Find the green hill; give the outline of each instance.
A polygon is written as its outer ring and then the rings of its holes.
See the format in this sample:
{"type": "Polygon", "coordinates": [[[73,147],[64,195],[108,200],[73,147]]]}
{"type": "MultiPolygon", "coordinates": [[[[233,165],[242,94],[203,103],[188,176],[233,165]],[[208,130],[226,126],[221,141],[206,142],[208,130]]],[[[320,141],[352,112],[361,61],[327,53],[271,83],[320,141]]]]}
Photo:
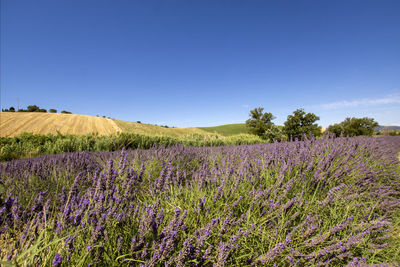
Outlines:
{"type": "Polygon", "coordinates": [[[219,134],[225,136],[230,136],[238,134],[248,133],[248,129],[247,129],[245,124],[243,123],[239,123],[241,124],[229,124],[217,126],[209,127],[198,127],[198,128],[207,132],[219,134]]]}
{"type": "Polygon", "coordinates": [[[197,135],[208,136],[211,134],[208,132],[195,127],[179,128],[168,128],[150,124],[130,122],[118,120],[113,120],[116,124],[123,132],[139,134],[151,136],[157,135],[161,135],[173,137],[184,137],[190,135],[197,135]]]}

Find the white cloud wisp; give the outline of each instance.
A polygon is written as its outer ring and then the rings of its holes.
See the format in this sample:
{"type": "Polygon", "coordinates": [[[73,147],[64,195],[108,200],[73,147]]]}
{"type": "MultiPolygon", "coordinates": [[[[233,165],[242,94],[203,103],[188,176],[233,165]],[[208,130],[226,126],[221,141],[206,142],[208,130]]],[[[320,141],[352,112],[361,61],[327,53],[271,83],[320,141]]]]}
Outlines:
{"type": "Polygon", "coordinates": [[[390,95],[380,98],[370,99],[372,98],[367,98],[349,101],[343,100],[345,101],[331,102],[333,103],[322,104],[317,107],[319,107],[325,110],[332,110],[344,108],[351,108],[363,106],[375,106],[379,105],[396,104],[400,104],[400,94],[395,94],[397,95],[390,95]]]}

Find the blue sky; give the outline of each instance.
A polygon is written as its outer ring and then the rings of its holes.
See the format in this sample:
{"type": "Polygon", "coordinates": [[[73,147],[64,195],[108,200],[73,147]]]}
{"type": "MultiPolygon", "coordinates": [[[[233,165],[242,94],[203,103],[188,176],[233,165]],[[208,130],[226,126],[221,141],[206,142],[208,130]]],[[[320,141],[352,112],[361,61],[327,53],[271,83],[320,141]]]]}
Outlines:
{"type": "Polygon", "coordinates": [[[269,1],[171,0],[167,1],[99,0],[3,0],[1,4],[1,108],[16,107],[18,98],[21,108],[33,104],[46,108],[64,109],[79,114],[104,115],[119,119],[182,127],[191,126],[207,126],[245,122],[251,109],[260,106],[277,117],[275,124],[282,124],[295,109],[303,108],[320,116],[319,124],[325,127],[348,117],[373,117],[382,125],[400,125],[400,0],[323,1],[317,0],[269,1]]]}

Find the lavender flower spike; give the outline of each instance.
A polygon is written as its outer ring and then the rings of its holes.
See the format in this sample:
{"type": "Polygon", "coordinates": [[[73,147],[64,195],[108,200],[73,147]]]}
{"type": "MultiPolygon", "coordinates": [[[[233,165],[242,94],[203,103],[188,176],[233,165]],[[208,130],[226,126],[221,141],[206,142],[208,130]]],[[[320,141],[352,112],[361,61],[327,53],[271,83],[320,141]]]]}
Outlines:
{"type": "Polygon", "coordinates": [[[61,266],[61,265],[63,258],[60,254],[57,253],[54,258],[53,262],[52,263],[54,267],[56,267],[61,266]]]}

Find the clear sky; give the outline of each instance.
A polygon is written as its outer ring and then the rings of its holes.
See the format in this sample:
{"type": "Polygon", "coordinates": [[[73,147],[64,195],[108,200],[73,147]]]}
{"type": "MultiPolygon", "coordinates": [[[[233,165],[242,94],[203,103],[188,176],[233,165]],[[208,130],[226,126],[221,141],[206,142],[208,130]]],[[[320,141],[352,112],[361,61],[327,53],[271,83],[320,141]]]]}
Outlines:
{"type": "Polygon", "coordinates": [[[140,1],[128,0],[1,0],[1,108],[16,107],[19,98],[20,108],[33,104],[46,108],[64,109],[76,114],[103,115],[118,119],[181,127],[192,126],[207,126],[245,122],[251,109],[260,106],[277,117],[275,124],[282,124],[295,109],[303,108],[320,116],[319,124],[325,127],[348,117],[373,117],[382,125],[400,125],[400,0],[330,0],[255,1],[251,0],[181,0],[140,1]]]}

